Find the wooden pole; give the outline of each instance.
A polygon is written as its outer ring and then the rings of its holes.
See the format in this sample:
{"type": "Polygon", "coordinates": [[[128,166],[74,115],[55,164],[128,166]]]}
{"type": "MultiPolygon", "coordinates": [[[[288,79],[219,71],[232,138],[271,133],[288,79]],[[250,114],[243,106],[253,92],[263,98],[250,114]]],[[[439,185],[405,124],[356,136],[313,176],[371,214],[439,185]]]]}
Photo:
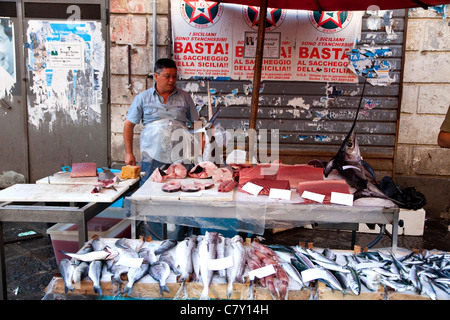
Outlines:
{"type": "Polygon", "coordinates": [[[256,155],[255,145],[256,139],[256,123],[258,110],[259,94],[261,79],[261,73],[262,67],[263,55],[265,32],[265,24],[267,12],[267,8],[268,0],[261,0],[261,4],[259,12],[258,32],[257,41],[257,47],[256,51],[253,84],[251,104],[250,120],[249,125],[249,141],[247,153],[249,163],[252,163],[253,157],[257,158],[256,155]]]}

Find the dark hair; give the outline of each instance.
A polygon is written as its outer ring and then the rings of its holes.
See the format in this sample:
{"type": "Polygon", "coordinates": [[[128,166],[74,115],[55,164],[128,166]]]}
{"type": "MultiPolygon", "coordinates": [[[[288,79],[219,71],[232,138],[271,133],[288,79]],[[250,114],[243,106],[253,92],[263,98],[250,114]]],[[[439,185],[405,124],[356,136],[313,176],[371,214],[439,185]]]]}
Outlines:
{"type": "Polygon", "coordinates": [[[171,59],[167,58],[162,58],[158,60],[157,60],[154,66],[154,72],[159,74],[164,69],[170,68],[171,69],[177,69],[176,63],[171,59]]]}

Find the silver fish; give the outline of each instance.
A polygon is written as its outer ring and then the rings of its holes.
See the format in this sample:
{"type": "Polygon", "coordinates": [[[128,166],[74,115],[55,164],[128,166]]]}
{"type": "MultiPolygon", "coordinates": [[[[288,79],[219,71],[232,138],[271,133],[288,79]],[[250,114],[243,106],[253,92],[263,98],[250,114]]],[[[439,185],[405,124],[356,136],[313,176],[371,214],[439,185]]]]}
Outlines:
{"type": "Polygon", "coordinates": [[[183,282],[189,279],[190,275],[193,271],[192,256],[192,250],[196,245],[197,241],[196,236],[191,236],[182,241],[178,243],[175,249],[175,260],[177,268],[181,273],[181,275],[178,281],[183,282]]]}
{"type": "Polygon", "coordinates": [[[110,248],[110,247],[106,246],[103,250],[98,251],[94,251],[83,254],[82,252],[81,254],[75,253],[69,253],[62,250],[59,251],[70,257],[78,260],[83,261],[89,262],[97,260],[106,260],[113,259],[118,256],[118,252],[117,251],[110,248]]]}
{"type": "Polygon", "coordinates": [[[170,274],[170,268],[168,264],[166,262],[162,261],[158,261],[149,266],[148,272],[155,280],[159,282],[159,286],[161,295],[163,295],[163,291],[169,292],[166,281],[170,274]]]}
{"type": "Polygon", "coordinates": [[[101,260],[95,260],[90,263],[89,268],[88,277],[92,280],[93,284],[94,292],[97,294],[102,295],[102,291],[100,281],[102,274],[103,265],[103,261],[101,260]]]}
{"type": "Polygon", "coordinates": [[[233,283],[235,282],[244,283],[244,279],[243,276],[246,264],[246,251],[243,245],[243,240],[241,236],[237,235],[231,239],[230,244],[229,251],[227,256],[232,256],[233,262],[233,266],[226,269],[227,285],[227,297],[231,298],[232,293],[233,289],[233,283]]]}
{"type": "Polygon", "coordinates": [[[72,282],[73,275],[74,269],[74,265],[68,260],[70,259],[62,259],[58,265],[58,269],[64,281],[65,287],[65,292],[66,294],[69,290],[73,292],[74,288],[72,282]]]}
{"type": "Polygon", "coordinates": [[[209,299],[209,286],[212,280],[213,275],[213,271],[209,269],[208,265],[210,260],[216,259],[217,255],[216,248],[217,236],[218,236],[217,232],[210,232],[206,231],[204,236],[201,242],[198,250],[199,254],[200,273],[202,280],[203,286],[203,290],[200,297],[201,300],[205,300],[209,299]]]}
{"type": "Polygon", "coordinates": [[[161,254],[157,260],[158,261],[163,261],[167,263],[172,271],[177,275],[177,276],[182,274],[182,273],[179,268],[178,268],[176,259],[175,248],[173,248],[171,249],[166,251],[161,254]]]}
{"type": "MultiPolygon", "coordinates": [[[[217,259],[221,259],[225,257],[225,237],[221,234],[219,234],[217,240],[217,259]]],[[[226,270],[224,269],[220,270],[218,270],[218,273],[220,277],[226,277],[226,270]]]]}
{"type": "Polygon", "coordinates": [[[147,247],[142,247],[144,248],[139,249],[138,253],[139,257],[143,258],[144,260],[150,264],[156,262],[157,260],[156,256],[153,250],[147,247]]]}
{"type": "Polygon", "coordinates": [[[155,255],[159,255],[165,251],[169,250],[177,245],[177,241],[176,240],[168,239],[162,242],[157,250],[154,251],[155,255]]]}
{"type": "Polygon", "coordinates": [[[353,268],[349,267],[346,268],[348,268],[350,272],[346,277],[346,278],[348,281],[348,285],[351,291],[356,295],[360,295],[361,291],[361,283],[360,278],[357,273],[353,268]]]}
{"type": "Polygon", "coordinates": [[[128,282],[125,287],[121,293],[123,295],[125,294],[130,295],[133,289],[134,284],[147,274],[149,268],[149,264],[144,261],[143,262],[139,268],[131,268],[129,269],[127,274],[128,282]]]}
{"type": "Polygon", "coordinates": [[[203,236],[197,236],[197,246],[194,247],[191,253],[192,262],[193,268],[193,274],[192,274],[194,282],[195,281],[199,281],[200,279],[200,267],[199,256],[199,252],[198,250],[203,239],[203,236]]]}
{"type": "Polygon", "coordinates": [[[422,293],[424,293],[429,296],[432,300],[436,300],[437,299],[437,295],[436,292],[427,276],[423,275],[420,275],[419,278],[422,288],[422,293]]]}
{"type": "Polygon", "coordinates": [[[119,264],[118,265],[117,263],[113,265],[110,270],[113,275],[111,279],[111,283],[114,285],[116,285],[119,287],[122,283],[121,275],[126,273],[129,271],[130,267],[119,264]]]}
{"type": "Polygon", "coordinates": [[[300,284],[300,285],[305,286],[301,277],[301,275],[295,267],[289,262],[283,262],[281,265],[283,268],[292,279],[300,284]]]}
{"type": "Polygon", "coordinates": [[[78,283],[81,282],[82,279],[88,275],[89,268],[89,264],[87,262],[83,261],[76,266],[75,266],[73,274],[73,281],[74,283],[78,283]]]}

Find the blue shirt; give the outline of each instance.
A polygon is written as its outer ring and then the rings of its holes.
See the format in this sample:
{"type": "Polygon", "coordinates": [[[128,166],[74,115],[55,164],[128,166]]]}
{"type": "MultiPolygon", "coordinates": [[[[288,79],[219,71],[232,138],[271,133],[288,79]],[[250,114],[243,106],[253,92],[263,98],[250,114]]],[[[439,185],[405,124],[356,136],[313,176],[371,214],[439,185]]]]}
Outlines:
{"type": "Polygon", "coordinates": [[[155,89],[154,87],[140,93],[135,97],[129,109],[126,119],[135,124],[139,124],[142,120],[143,125],[162,119],[174,119],[184,123],[197,121],[199,117],[195,104],[190,95],[184,90],[177,88],[172,93],[167,100],[167,104],[164,103],[164,100],[155,89]]]}

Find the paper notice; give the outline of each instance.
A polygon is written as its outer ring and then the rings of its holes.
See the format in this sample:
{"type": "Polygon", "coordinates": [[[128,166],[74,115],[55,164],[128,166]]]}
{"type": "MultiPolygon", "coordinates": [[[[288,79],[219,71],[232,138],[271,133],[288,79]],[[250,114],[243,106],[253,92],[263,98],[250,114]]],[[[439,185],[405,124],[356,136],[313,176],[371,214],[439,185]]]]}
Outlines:
{"type": "Polygon", "coordinates": [[[312,192],[306,191],[304,191],[301,196],[302,198],[314,201],[321,203],[322,203],[325,197],[325,195],[320,194],[312,192]]]}
{"type": "Polygon", "coordinates": [[[269,192],[269,198],[277,199],[290,200],[291,198],[291,190],[290,190],[271,188],[269,192]]]}
{"type": "Polygon", "coordinates": [[[255,277],[260,278],[260,279],[275,273],[276,272],[273,266],[274,265],[269,265],[250,271],[248,273],[250,280],[254,280],[255,277]]]}
{"type": "Polygon", "coordinates": [[[250,182],[248,182],[241,188],[245,191],[255,196],[259,194],[259,192],[264,188],[262,187],[257,185],[250,182]]]}
{"type": "Polygon", "coordinates": [[[332,192],[331,195],[330,203],[339,204],[350,206],[353,206],[353,195],[351,194],[347,194],[335,192],[332,192]]]}

